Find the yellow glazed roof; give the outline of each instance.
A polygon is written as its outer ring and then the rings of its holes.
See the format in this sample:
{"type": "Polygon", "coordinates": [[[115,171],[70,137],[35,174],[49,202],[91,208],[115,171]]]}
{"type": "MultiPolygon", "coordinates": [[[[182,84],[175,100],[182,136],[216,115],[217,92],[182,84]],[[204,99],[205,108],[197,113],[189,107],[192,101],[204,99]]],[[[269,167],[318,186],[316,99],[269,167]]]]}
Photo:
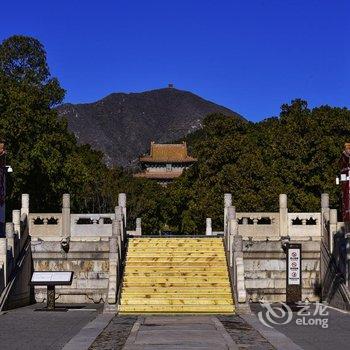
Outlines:
{"type": "Polygon", "coordinates": [[[152,141],[151,146],[150,155],[140,157],[140,162],[194,162],[197,160],[194,158],[189,156],[187,152],[187,146],[185,142],[178,144],[157,144],[152,141]]]}

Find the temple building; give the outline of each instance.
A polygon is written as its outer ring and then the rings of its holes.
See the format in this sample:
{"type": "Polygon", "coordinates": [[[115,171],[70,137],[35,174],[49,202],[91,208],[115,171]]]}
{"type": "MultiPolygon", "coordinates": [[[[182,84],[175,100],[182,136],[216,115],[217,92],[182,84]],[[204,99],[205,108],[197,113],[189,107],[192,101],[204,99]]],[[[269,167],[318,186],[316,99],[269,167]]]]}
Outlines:
{"type": "Polygon", "coordinates": [[[186,142],[179,144],[158,144],[154,142],[151,142],[150,154],[142,156],[139,159],[142,171],[134,175],[134,177],[139,177],[153,179],[162,185],[166,185],[182,174],[183,170],[187,168],[198,160],[188,155],[186,142]]]}

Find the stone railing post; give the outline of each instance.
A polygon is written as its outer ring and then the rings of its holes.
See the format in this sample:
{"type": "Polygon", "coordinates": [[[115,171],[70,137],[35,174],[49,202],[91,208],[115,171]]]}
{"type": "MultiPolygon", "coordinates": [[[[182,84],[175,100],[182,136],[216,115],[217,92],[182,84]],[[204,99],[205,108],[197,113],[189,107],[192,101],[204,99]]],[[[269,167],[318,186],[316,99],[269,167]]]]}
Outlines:
{"type": "Polygon", "coordinates": [[[18,239],[22,238],[21,237],[21,225],[20,221],[21,219],[21,214],[20,210],[13,210],[12,213],[12,220],[14,227],[14,232],[18,235],[18,239]]]}
{"type": "Polygon", "coordinates": [[[12,249],[12,254],[14,251],[14,224],[12,223],[6,223],[6,235],[8,248],[12,249]]]}
{"type": "MultiPolygon", "coordinates": [[[[241,235],[235,235],[233,238],[233,261],[235,262],[237,257],[243,258],[243,239],[241,235]]],[[[235,271],[234,275],[235,281],[234,280],[235,286],[237,282],[236,277],[237,279],[236,268],[235,266],[235,271]]]]}
{"type": "Polygon", "coordinates": [[[227,231],[227,223],[228,207],[231,206],[232,206],[232,194],[228,193],[225,193],[224,196],[224,234],[226,237],[227,231]]]}
{"type": "Polygon", "coordinates": [[[329,247],[330,253],[333,253],[334,237],[334,236],[337,232],[337,210],[335,209],[330,209],[330,216],[329,235],[329,247]]]}
{"type": "Polygon", "coordinates": [[[228,209],[227,218],[228,216],[227,239],[226,243],[227,245],[227,251],[229,251],[230,257],[230,266],[232,266],[231,264],[233,252],[233,238],[235,234],[236,236],[238,230],[236,218],[236,214],[235,207],[233,206],[229,206],[228,209]]]}
{"type": "Polygon", "coordinates": [[[123,214],[124,226],[127,227],[127,217],[126,200],[126,194],[124,193],[119,193],[118,198],[118,207],[119,205],[122,209],[123,214]]]}
{"type": "Polygon", "coordinates": [[[326,224],[327,226],[330,219],[329,196],[327,193],[322,193],[321,196],[321,237],[324,237],[327,233],[326,224]]]}
{"type": "Polygon", "coordinates": [[[349,289],[350,286],[350,233],[345,233],[346,245],[346,284],[349,289]]]}
{"type": "Polygon", "coordinates": [[[116,239],[116,248],[117,246],[119,261],[122,257],[122,242],[121,227],[120,223],[117,219],[112,221],[112,237],[113,235],[116,239]]]}
{"type": "Polygon", "coordinates": [[[70,194],[63,194],[62,201],[62,235],[65,239],[66,238],[70,237],[71,233],[71,227],[70,208],[70,194]]]}
{"type": "Polygon", "coordinates": [[[117,300],[117,296],[119,277],[119,265],[121,253],[120,251],[120,247],[118,242],[118,238],[120,238],[120,223],[116,220],[112,220],[112,235],[109,239],[109,280],[107,300],[108,304],[116,304],[117,300]]]}
{"type": "Polygon", "coordinates": [[[207,236],[211,236],[212,234],[212,219],[210,218],[206,218],[206,234],[207,236]]]}
{"type": "Polygon", "coordinates": [[[13,223],[6,223],[6,235],[7,245],[7,249],[10,250],[10,261],[8,261],[8,271],[10,274],[13,269],[15,264],[16,253],[15,250],[15,244],[14,227],[13,223]]]}
{"type": "Polygon", "coordinates": [[[236,290],[237,299],[239,303],[245,303],[247,296],[245,286],[244,266],[243,253],[243,239],[241,235],[235,235],[233,238],[233,254],[234,276],[234,286],[236,290]]]}
{"type": "Polygon", "coordinates": [[[121,241],[122,245],[126,244],[125,243],[125,223],[123,219],[123,209],[121,206],[117,206],[116,208],[115,206],[115,217],[119,224],[120,229],[121,241]]]}
{"type": "Polygon", "coordinates": [[[280,214],[279,221],[280,221],[279,226],[280,224],[279,231],[280,231],[279,234],[281,236],[287,236],[288,234],[288,214],[287,199],[287,195],[285,194],[280,194],[279,197],[279,216],[280,214]]]}
{"type": "Polygon", "coordinates": [[[141,218],[136,218],[136,234],[137,236],[141,236],[142,234],[142,223],[141,218]]]}
{"type": "Polygon", "coordinates": [[[21,217],[24,214],[29,215],[29,203],[30,197],[29,199],[29,194],[22,194],[21,203],[21,217]]]}
{"type": "Polygon", "coordinates": [[[6,287],[8,279],[8,271],[7,246],[7,240],[4,236],[4,238],[0,238],[0,260],[3,264],[4,280],[4,286],[6,287]]]}

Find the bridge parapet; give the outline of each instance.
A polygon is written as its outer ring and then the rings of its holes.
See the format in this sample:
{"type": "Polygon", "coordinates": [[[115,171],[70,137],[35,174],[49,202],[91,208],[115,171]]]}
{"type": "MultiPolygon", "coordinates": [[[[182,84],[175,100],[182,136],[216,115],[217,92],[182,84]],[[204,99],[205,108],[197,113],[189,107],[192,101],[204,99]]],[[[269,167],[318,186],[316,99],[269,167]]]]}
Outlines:
{"type": "MultiPolygon", "coordinates": [[[[71,286],[61,286],[56,289],[59,302],[77,303],[92,302],[107,302],[113,304],[116,299],[118,282],[121,277],[122,260],[125,253],[126,233],[126,194],[119,194],[118,205],[112,213],[71,213],[69,194],[64,194],[62,200],[62,213],[29,213],[29,197],[26,201],[24,211],[28,212],[29,222],[29,231],[32,241],[31,247],[33,255],[34,271],[41,271],[49,270],[62,271],[69,270],[74,271],[74,278],[71,286]]],[[[44,301],[46,297],[45,287],[35,286],[35,297],[37,301],[44,301]]]]}
{"type": "Polygon", "coordinates": [[[0,238],[0,311],[11,308],[28,304],[30,300],[30,290],[29,283],[31,276],[31,263],[28,212],[29,195],[25,194],[22,197],[22,206],[21,210],[13,210],[12,215],[12,222],[6,222],[6,237],[0,238]]]}
{"type": "MultiPolygon", "coordinates": [[[[337,211],[329,208],[329,198],[328,194],[322,194],[320,212],[306,212],[292,213],[288,212],[287,197],[284,193],[279,196],[279,212],[234,212],[234,217],[230,218],[230,211],[232,207],[232,196],[225,193],[224,202],[224,233],[227,250],[230,256],[229,264],[233,269],[236,280],[238,275],[241,279],[240,288],[243,296],[242,287],[246,288],[247,298],[254,301],[262,300],[275,301],[285,301],[286,285],[286,256],[283,249],[283,245],[290,242],[297,243],[302,243],[302,253],[303,258],[302,267],[303,293],[302,297],[311,301],[319,300],[320,296],[319,292],[323,279],[321,252],[321,244],[326,245],[331,251],[333,247],[334,236],[341,228],[341,223],[337,223],[337,211]],[[237,239],[243,242],[242,252],[239,252],[239,258],[237,261],[237,249],[233,246],[237,239]],[[243,258],[243,267],[241,262],[240,258],[243,258]],[[242,278],[242,270],[244,275],[244,282],[242,278]]],[[[238,284],[235,284],[236,291],[238,295],[238,284]]]]}

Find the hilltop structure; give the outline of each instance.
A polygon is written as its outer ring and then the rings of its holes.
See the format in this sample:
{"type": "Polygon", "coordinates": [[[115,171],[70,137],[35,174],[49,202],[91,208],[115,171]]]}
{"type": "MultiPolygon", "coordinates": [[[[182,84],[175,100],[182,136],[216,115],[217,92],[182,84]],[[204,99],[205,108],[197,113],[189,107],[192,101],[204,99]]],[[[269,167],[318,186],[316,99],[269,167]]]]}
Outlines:
{"type": "Polygon", "coordinates": [[[135,174],[134,177],[141,177],[155,180],[162,185],[166,185],[181,175],[184,169],[186,169],[198,160],[188,155],[187,146],[186,142],[179,144],[158,144],[154,142],[151,142],[150,154],[142,156],[138,159],[141,165],[142,172],[135,174]]]}

